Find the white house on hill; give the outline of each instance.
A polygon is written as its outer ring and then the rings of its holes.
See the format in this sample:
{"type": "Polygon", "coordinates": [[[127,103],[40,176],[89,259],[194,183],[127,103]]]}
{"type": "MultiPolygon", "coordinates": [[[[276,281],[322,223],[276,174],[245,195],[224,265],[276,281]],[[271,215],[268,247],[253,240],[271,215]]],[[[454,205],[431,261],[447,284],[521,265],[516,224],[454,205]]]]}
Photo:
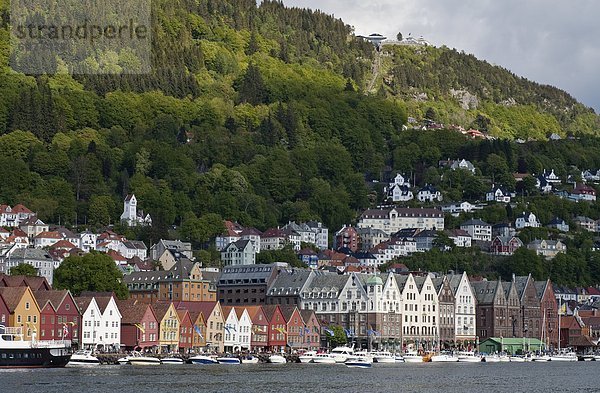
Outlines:
{"type": "Polygon", "coordinates": [[[131,195],[127,195],[124,201],[124,209],[122,214],[120,220],[124,222],[129,226],[137,226],[139,225],[144,226],[152,224],[152,220],[149,214],[144,215],[143,211],[137,211],[137,200],[134,194],[129,194],[131,195]]]}

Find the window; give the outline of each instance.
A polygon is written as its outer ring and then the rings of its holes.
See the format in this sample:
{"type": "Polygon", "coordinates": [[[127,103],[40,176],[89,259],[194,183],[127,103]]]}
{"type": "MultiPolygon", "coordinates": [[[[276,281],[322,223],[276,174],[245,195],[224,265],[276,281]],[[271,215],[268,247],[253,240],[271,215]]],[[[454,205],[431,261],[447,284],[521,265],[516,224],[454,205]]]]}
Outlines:
{"type": "Polygon", "coordinates": [[[28,302],[26,302],[25,307],[26,310],[29,310],[30,308],[30,303],[28,302]]]}

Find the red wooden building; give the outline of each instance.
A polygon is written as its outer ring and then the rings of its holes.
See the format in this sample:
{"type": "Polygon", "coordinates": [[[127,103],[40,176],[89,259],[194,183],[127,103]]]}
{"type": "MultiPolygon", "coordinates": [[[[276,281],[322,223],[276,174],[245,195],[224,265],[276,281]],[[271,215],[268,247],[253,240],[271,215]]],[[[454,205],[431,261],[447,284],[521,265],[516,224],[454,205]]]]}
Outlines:
{"type": "Polygon", "coordinates": [[[184,309],[178,309],[177,311],[180,322],[179,347],[180,353],[189,353],[193,345],[193,322],[190,314],[188,310],[184,309]]]}
{"type": "Polygon", "coordinates": [[[79,333],[81,329],[81,313],[74,299],[68,290],[47,290],[44,289],[33,292],[36,299],[40,307],[40,326],[39,339],[44,340],[59,340],[64,339],[71,340],[75,346],[78,346],[79,340],[79,333]]]}
{"type": "Polygon", "coordinates": [[[122,317],[121,322],[121,342],[125,347],[126,350],[149,350],[153,351],[158,347],[159,333],[159,324],[155,313],[150,305],[136,299],[131,299],[127,300],[117,300],[117,306],[122,317]]]}
{"type": "Polygon", "coordinates": [[[286,328],[287,322],[279,306],[280,305],[266,305],[262,307],[269,322],[268,329],[268,350],[275,352],[285,351],[287,343],[287,333],[286,328]]]}
{"type": "Polygon", "coordinates": [[[287,340],[287,344],[292,351],[296,351],[304,348],[304,341],[303,337],[304,331],[304,322],[300,313],[296,306],[280,306],[283,314],[286,321],[287,340]]]}
{"type": "Polygon", "coordinates": [[[304,323],[304,332],[303,337],[304,343],[304,347],[309,350],[315,350],[320,348],[320,333],[321,329],[319,321],[314,311],[315,310],[300,310],[301,315],[304,323]]]}

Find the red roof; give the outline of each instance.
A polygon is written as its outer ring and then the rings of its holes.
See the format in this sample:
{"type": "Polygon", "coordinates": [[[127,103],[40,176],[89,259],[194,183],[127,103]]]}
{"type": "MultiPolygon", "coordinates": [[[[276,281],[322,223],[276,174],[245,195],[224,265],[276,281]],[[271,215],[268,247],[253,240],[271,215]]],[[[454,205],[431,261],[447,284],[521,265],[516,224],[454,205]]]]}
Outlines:
{"type": "Polygon", "coordinates": [[[23,213],[32,214],[33,212],[23,205],[21,204],[17,204],[12,208],[12,212],[15,213],[23,213]]]}
{"type": "Polygon", "coordinates": [[[62,239],[62,237],[58,232],[44,231],[34,237],[36,238],[40,238],[57,239],[62,239]]]}
{"type": "Polygon", "coordinates": [[[113,260],[122,262],[126,262],[128,260],[118,252],[114,250],[110,249],[107,251],[107,255],[111,257],[113,260]]]}
{"type": "Polygon", "coordinates": [[[57,249],[61,248],[62,249],[70,250],[76,247],[74,244],[68,241],[63,239],[50,246],[50,248],[57,249]]]}
{"type": "Polygon", "coordinates": [[[14,235],[12,236],[23,237],[27,237],[27,234],[25,232],[18,228],[15,228],[12,233],[14,235]]]}

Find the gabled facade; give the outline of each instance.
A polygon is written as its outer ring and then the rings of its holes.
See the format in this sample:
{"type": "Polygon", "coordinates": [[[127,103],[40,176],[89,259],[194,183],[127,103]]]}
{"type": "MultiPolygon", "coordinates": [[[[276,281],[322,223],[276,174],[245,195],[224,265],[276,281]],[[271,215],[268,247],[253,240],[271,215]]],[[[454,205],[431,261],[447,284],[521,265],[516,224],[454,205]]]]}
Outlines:
{"type": "MultiPolygon", "coordinates": [[[[166,275],[161,275],[159,271],[155,273],[158,278],[159,296],[160,301],[186,301],[211,301],[216,300],[216,289],[213,281],[207,277],[205,272],[202,271],[200,263],[191,261],[185,257],[176,262],[166,275]]],[[[148,274],[153,276],[154,273],[148,274]]]]}
{"type": "Polygon", "coordinates": [[[8,324],[4,326],[13,327],[21,327],[26,340],[31,340],[33,336],[39,337],[40,325],[40,308],[30,288],[28,287],[1,287],[0,294],[8,308],[8,324]]]}
{"type": "Polygon", "coordinates": [[[128,350],[152,350],[158,347],[159,343],[159,323],[151,305],[133,299],[127,300],[118,300],[117,305],[122,316],[121,325],[121,344],[128,350]]]}
{"type": "Polygon", "coordinates": [[[82,313],[81,319],[82,323],[81,332],[81,338],[80,340],[82,348],[91,349],[96,349],[97,345],[101,343],[101,337],[104,338],[104,325],[102,319],[102,313],[95,299],[92,297],[85,296],[87,297],[79,297],[75,299],[78,307],[82,313]]]}
{"type": "Polygon", "coordinates": [[[496,236],[492,241],[490,247],[490,251],[492,254],[503,255],[512,255],[519,248],[523,246],[522,242],[519,238],[512,236],[513,237],[496,236]]]}
{"type": "Polygon", "coordinates": [[[444,276],[432,280],[437,293],[439,308],[439,312],[438,316],[439,320],[439,333],[438,337],[439,341],[438,348],[450,347],[455,339],[455,297],[448,278],[444,276]]]}
{"type": "Polygon", "coordinates": [[[532,338],[540,338],[542,330],[541,306],[534,280],[530,275],[526,276],[518,276],[514,278],[514,281],[518,296],[521,310],[520,314],[521,318],[520,324],[521,328],[521,337],[532,338]]]}
{"type": "Polygon", "coordinates": [[[450,286],[453,292],[455,300],[454,310],[455,336],[454,340],[457,344],[465,347],[469,344],[476,344],[476,321],[477,299],[466,272],[461,275],[454,275],[448,276],[450,286]]]}
{"type": "Polygon", "coordinates": [[[179,341],[178,348],[180,353],[185,354],[190,352],[193,346],[193,322],[190,314],[188,310],[182,309],[178,309],[177,312],[180,323],[179,328],[179,341]]]}
{"type": "Polygon", "coordinates": [[[234,308],[230,306],[223,306],[223,312],[225,320],[224,331],[224,350],[227,352],[237,352],[241,350],[241,346],[239,338],[240,329],[239,325],[239,321],[236,313],[234,308]]]}
{"type": "Polygon", "coordinates": [[[269,336],[268,332],[269,322],[263,310],[262,306],[244,306],[251,320],[252,325],[251,330],[250,347],[257,352],[263,352],[268,345],[268,340],[269,336]]]}
{"type": "Polygon", "coordinates": [[[549,279],[544,281],[535,281],[536,292],[540,303],[540,314],[541,318],[540,327],[540,336],[543,340],[547,348],[553,347],[557,347],[558,343],[558,304],[553,287],[552,283],[549,279]]]}
{"type": "Polygon", "coordinates": [[[152,305],[155,314],[159,325],[159,337],[158,342],[160,353],[169,353],[178,351],[180,330],[180,320],[176,309],[173,303],[169,302],[167,303],[156,303],[152,305]]]}
{"type": "Polygon", "coordinates": [[[305,348],[304,345],[304,322],[300,313],[296,306],[282,306],[281,309],[283,314],[286,321],[286,328],[285,326],[287,345],[293,350],[305,348]]]}
{"type": "Polygon", "coordinates": [[[486,193],[486,201],[493,201],[501,203],[510,203],[511,199],[514,194],[504,188],[500,186],[492,186],[491,190],[486,193]]]}
{"type": "Polygon", "coordinates": [[[506,300],[505,293],[500,280],[496,281],[477,281],[471,283],[477,300],[476,323],[477,331],[477,335],[480,341],[484,340],[491,337],[513,337],[511,336],[506,336],[507,313],[506,308],[506,300]]]}
{"type": "Polygon", "coordinates": [[[320,333],[321,329],[318,318],[313,310],[300,310],[301,315],[304,323],[304,330],[300,334],[303,338],[303,347],[309,350],[317,350],[320,346],[320,333]]]}
{"type": "Polygon", "coordinates": [[[440,201],[442,200],[442,196],[441,192],[431,185],[426,185],[426,186],[420,189],[417,194],[417,199],[421,202],[431,202],[440,201]]]}
{"type": "Polygon", "coordinates": [[[81,319],[80,312],[73,297],[68,290],[39,290],[33,292],[41,310],[39,339],[46,340],[60,340],[64,339],[71,340],[75,347],[79,342],[79,332],[81,328],[81,319]]]}
{"type": "MultiPolygon", "coordinates": [[[[206,349],[208,351],[223,352],[224,348],[225,316],[220,303],[215,301],[216,302],[179,302],[176,307],[179,309],[183,308],[189,310],[193,314],[198,313],[202,313],[202,320],[204,321],[206,328],[205,330],[201,330],[201,326],[198,327],[205,341],[206,349]]],[[[198,316],[195,320],[198,321],[198,316]]]]}
{"type": "Polygon", "coordinates": [[[235,312],[237,317],[239,329],[238,336],[240,347],[242,351],[249,351],[252,349],[251,345],[252,327],[253,326],[251,318],[248,312],[245,307],[234,307],[235,312]]]}
{"type": "Polygon", "coordinates": [[[251,265],[256,263],[256,250],[252,241],[248,240],[239,240],[229,244],[221,252],[221,260],[225,266],[251,265]]]}
{"type": "Polygon", "coordinates": [[[567,250],[566,245],[559,240],[546,240],[535,240],[527,245],[527,248],[535,251],[539,255],[544,257],[548,259],[552,259],[559,253],[566,253],[567,250]]]}
{"type": "Polygon", "coordinates": [[[528,227],[537,228],[541,226],[541,225],[537,219],[536,215],[532,213],[526,213],[524,212],[523,214],[516,218],[515,224],[515,228],[518,230],[528,227]]]}
{"type": "Polygon", "coordinates": [[[285,350],[287,343],[286,321],[280,308],[278,305],[267,305],[262,307],[269,322],[268,327],[268,348],[273,352],[280,352],[285,350]]]}

